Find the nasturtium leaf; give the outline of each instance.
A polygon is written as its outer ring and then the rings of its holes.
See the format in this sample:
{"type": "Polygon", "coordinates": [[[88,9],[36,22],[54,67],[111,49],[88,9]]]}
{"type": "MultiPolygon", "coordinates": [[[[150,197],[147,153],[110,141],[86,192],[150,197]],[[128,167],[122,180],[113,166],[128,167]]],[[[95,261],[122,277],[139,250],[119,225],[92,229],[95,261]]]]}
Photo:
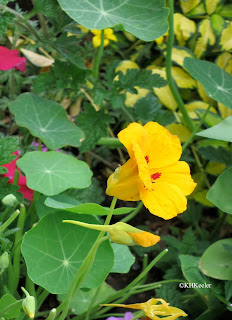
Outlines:
{"type": "Polygon", "coordinates": [[[220,140],[232,142],[232,116],[229,117],[222,121],[218,124],[212,127],[198,133],[196,134],[199,136],[205,137],[208,138],[220,140]]]}
{"type": "Polygon", "coordinates": [[[68,0],[57,0],[62,8],[69,16],[80,24],[89,29],[103,29],[117,25],[122,25],[126,31],[130,32],[138,38],[147,41],[152,41],[160,37],[167,32],[168,28],[167,20],[168,12],[167,8],[164,8],[164,0],[145,0],[141,1],[129,0],[124,1],[120,0],[106,0],[102,1],[96,0],[72,0],[71,2],[68,0]]]}
{"type": "Polygon", "coordinates": [[[9,294],[6,294],[2,296],[0,300],[0,314],[4,317],[0,319],[14,319],[18,317],[22,308],[22,302],[18,301],[18,303],[16,303],[17,301],[13,296],[9,294]],[[10,307],[6,313],[2,314],[1,311],[4,312],[2,311],[8,307],[10,307]]]}
{"type": "Polygon", "coordinates": [[[216,279],[225,280],[232,280],[232,254],[227,250],[225,246],[227,245],[231,246],[232,244],[232,239],[223,239],[214,243],[205,251],[200,260],[200,262],[199,267],[204,274],[208,276],[216,279]]]}
{"type": "MultiPolygon", "coordinates": [[[[100,205],[93,203],[78,204],[78,205],[74,203],[69,203],[65,202],[65,199],[61,199],[58,195],[57,198],[55,197],[50,198],[50,197],[46,199],[45,204],[49,207],[76,213],[84,214],[103,215],[107,215],[109,212],[109,208],[100,206],[100,205]]],[[[113,213],[114,215],[118,215],[125,214],[131,212],[135,208],[124,207],[120,208],[114,209],[113,213]]]]}
{"type": "MultiPolygon", "coordinates": [[[[16,158],[16,155],[11,154],[18,149],[18,138],[16,137],[11,137],[3,138],[5,137],[0,137],[0,165],[3,165],[9,163],[16,158]]],[[[6,173],[7,171],[7,169],[3,167],[0,167],[0,174],[6,173]]]]}
{"type": "Polygon", "coordinates": [[[201,82],[208,96],[218,101],[228,107],[232,109],[232,76],[230,75],[215,64],[207,61],[203,61],[196,59],[186,58],[184,61],[184,66],[191,75],[192,77],[201,82]]]}
{"type": "MultiPolygon", "coordinates": [[[[179,256],[181,263],[181,268],[183,273],[185,277],[189,283],[195,283],[199,284],[210,283],[207,279],[204,274],[202,274],[198,267],[199,265],[200,258],[198,257],[193,256],[189,255],[179,255],[179,256]]],[[[209,294],[211,289],[207,288],[194,288],[199,294],[204,295],[204,296],[209,294]]]]}
{"type": "Polygon", "coordinates": [[[207,199],[215,205],[220,209],[227,213],[232,214],[232,200],[231,191],[232,171],[232,167],[231,167],[226,170],[218,177],[216,181],[210,189],[207,195],[207,199]]]}
{"type": "MultiPolygon", "coordinates": [[[[110,297],[116,292],[114,289],[104,282],[100,287],[101,288],[96,288],[89,290],[81,290],[83,289],[78,290],[76,294],[73,297],[70,303],[70,309],[71,307],[73,313],[77,315],[80,315],[86,312],[89,309],[90,305],[92,309],[102,303],[110,297]],[[93,305],[92,303],[93,299],[96,294],[97,292],[96,300],[94,299],[93,305]]],[[[65,295],[59,295],[58,299],[62,301],[65,299],[65,295]]]]}
{"type": "Polygon", "coordinates": [[[39,218],[40,219],[44,217],[46,215],[55,212],[60,211],[60,209],[56,209],[51,207],[46,206],[44,203],[47,197],[47,196],[41,194],[36,202],[35,207],[36,212],[39,218]]]}
{"type": "Polygon", "coordinates": [[[32,189],[40,192],[46,195],[51,196],[60,193],[69,188],[85,188],[89,186],[91,182],[92,171],[91,171],[86,163],[68,155],[56,151],[44,152],[36,151],[27,153],[20,159],[17,162],[18,167],[25,173],[27,180],[27,186],[32,189]]]}
{"type": "Polygon", "coordinates": [[[135,257],[132,254],[127,246],[115,243],[111,243],[111,245],[113,249],[115,258],[114,263],[114,265],[111,271],[113,273],[128,273],[131,267],[135,261],[135,257]]]}
{"type": "MultiPolygon", "coordinates": [[[[62,220],[76,220],[93,224],[100,223],[96,217],[88,215],[82,215],[60,211],[48,215],[41,219],[36,226],[26,233],[23,240],[22,247],[22,253],[26,263],[29,276],[35,283],[43,287],[51,293],[66,293],[89,251],[92,247],[98,236],[99,232],[67,223],[62,223],[62,220]]],[[[109,240],[102,243],[98,249],[93,265],[88,275],[82,285],[83,288],[96,288],[103,282],[113,267],[114,261],[114,255],[109,240]]]]}
{"type": "Polygon", "coordinates": [[[70,121],[67,118],[64,108],[55,102],[45,99],[30,93],[22,93],[17,99],[10,103],[10,111],[15,115],[17,124],[20,126],[25,127],[30,131],[33,136],[38,137],[47,145],[49,149],[57,149],[69,145],[76,147],[80,146],[81,142],[84,138],[84,135],[80,128],[79,128],[70,121]]]}

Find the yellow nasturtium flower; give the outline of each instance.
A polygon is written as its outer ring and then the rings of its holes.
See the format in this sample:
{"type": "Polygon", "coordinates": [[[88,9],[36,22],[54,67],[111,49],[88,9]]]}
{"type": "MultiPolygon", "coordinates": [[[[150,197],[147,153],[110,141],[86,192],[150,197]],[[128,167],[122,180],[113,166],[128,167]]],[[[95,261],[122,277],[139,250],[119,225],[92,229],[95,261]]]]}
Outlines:
{"type": "Polygon", "coordinates": [[[154,245],[158,242],[160,241],[160,237],[151,233],[141,230],[131,226],[130,225],[123,222],[119,222],[112,225],[104,225],[90,224],[78,221],[70,220],[63,220],[64,223],[69,223],[95,230],[108,232],[111,240],[116,243],[131,246],[135,245],[139,245],[143,247],[149,247],[154,245]]]}
{"type": "Polygon", "coordinates": [[[183,161],[179,161],[182,151],[180,140],[177,136],[171,134],[167,129],[155,122],[150,122],[143,126],[137,123],[132,123],[118,134],[119,141],[127,148],[130,158],[124,165],[120,167],[108,178],[107,185],[106,194],[113,196],[126,201],[137,201],[141,200],[151,213],[165,219],[170,219],[186,210],[187,206],[187,201],[186,196],[192,193],[196,185],[192,179],[190,173],[190,169],[187,163],[183,161]]]}
{"type": "MultiPolygon", "coordinates": [[[[105,28],[107,29],[104,29],[104,47],[105,47],[110,44],[108,43],[110,42],[109,40],[117,42],[117,39],[114,33],[113,29],[109,28],[105,28]]],[[[91,34],[92,32],[94,35],[94,37],[92,39],[93,46],[96,48],[100,46],[101,42],[101,30],[91,30],[91,34]]]]}
{"type": "Polygon", "coordinates": [[[164,319],[165,320],[174,320],[182,316],[186,318],[187,315],[184,311],[178,308],[170,306],[162,299],[151,299],[147,301],[148,302],[127,305],[121,304],[103,304],[100,306],[110,306],[127,308],[140,310],[144,311],[145,314],[149,319],[154,320],[164,319]],[[162,302],[159,305],[158,302],[162,302]]]}

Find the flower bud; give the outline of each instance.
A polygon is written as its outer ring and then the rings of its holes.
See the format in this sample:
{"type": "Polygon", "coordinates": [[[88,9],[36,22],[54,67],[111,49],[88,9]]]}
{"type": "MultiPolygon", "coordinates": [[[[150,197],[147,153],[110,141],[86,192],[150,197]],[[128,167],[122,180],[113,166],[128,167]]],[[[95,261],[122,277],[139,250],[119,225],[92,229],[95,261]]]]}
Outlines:
{"type": "Polygon", "coordinates": [[[23,287],[21,288],[26,295],[26,298],[23,300],[22,305],[23,309],[28,316],[32,319],[34,319],[35,311],[35,299],[32,295],[31,297],[30,295],[23,287]]]}
{"type": "Polygon", "coordinates": [[[2,201],[3,205],[10,207],[14,207],[17,203],[18,202],[16,197],[12,194],[9,194],[3,198],[2,201]]]}
{"type": "Polygon", "coordinates": [[[8,268],[9,264],[9,257],[7,252],[4,252],[0,257],[0,269],[4,269],[8,268]]]}

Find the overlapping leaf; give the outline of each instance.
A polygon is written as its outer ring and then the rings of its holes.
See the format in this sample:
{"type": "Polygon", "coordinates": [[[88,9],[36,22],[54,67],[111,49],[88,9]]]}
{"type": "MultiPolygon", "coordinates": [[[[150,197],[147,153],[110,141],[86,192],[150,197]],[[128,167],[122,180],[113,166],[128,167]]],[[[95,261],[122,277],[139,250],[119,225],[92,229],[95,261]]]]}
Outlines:
{"type": "Polygon", "coordinates": [[[167,20],[168,10],[164,6],[164,0],[144,0],[144,2],[132,0],[114,0],[116,1],[108,0],[72,0],[71,2],[68,0],[60,0],[58,1],[63,9],[69,16],[80,24],[89,29],[102,29],[114,26],[119,24],[123,26],[125,30],[133,34],[137,37],[145,41],[151,41],[161,36],[167,32],[168,28],[167,20]]]}
{"type": "MultiPolygon", "coordinates": [[[[16,158],[16,155],[12,155],[12,153],[18,149],[18,138],[16,137],[10,137],[6,138],[0,137],[0,165],[3,165],[9,163],[16,158]]],[[[7,169],[3,167],[0,167],[0,174],[6,173],[7,171],[7,169]]]]}
{"type": "Polygon", "coordinates": [[[15,115],[17,124],[24,127],[28,128],[32,135],[39,138],[47,145],[49,149],[57,149],[69,145],[77,147],[80,146],[81,142],[84,138],[84,135],[82,131],[70,121],[67,118],[65,111],[62,106],[52,101],[47,100],[30,93],[25,93],[20,95],[17,99],[10,104],[10,111],[15,115]]]}

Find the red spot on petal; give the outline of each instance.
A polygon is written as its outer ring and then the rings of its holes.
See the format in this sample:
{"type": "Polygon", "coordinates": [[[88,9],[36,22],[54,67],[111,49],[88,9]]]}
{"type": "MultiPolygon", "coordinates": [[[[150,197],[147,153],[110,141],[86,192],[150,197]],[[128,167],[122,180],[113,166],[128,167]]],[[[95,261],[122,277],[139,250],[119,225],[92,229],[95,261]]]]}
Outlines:
{"type": "Polygon", "coordinates": [[[145,159],[148,164],[149,162],[149,157],[147,156],[145,156],[145,159]]]}
{"type": "Polygon", "coordinates": [[[151,178],[152,180],[156,180],[156,179],[160,178],[161,174],[162,173],[157,172],[153,174],[152,173],[151,178]]]}

